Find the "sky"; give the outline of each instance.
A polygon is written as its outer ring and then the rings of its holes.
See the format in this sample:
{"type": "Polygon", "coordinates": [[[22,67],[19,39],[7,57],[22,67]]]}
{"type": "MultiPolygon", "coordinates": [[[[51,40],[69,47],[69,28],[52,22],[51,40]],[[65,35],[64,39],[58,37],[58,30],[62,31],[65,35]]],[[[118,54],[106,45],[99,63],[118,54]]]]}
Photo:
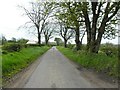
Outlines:
{"type": "Polygon", "coordinates": [[[30,0],[1,0],[0,3],[0,13],[1,11],[0,18],[0,31],[7,39],[11,39],[12,37],[19,38],[26,37],[24,38],[29,38],[29,35],[27,35],[26,30],[22,29],[24,30],[18,30],[18,29],[22,24],[23,26],[25,22],[29,21],[29,19],[27,17],[23,16],[23,13],[21,9],[17,7],[19,6],[17,5],[22,5],[26,6],[30,0]]]}
{"type": "MultiPolygon", "coordinates": [[[[16,39],[24,38],[34,41],[32,40],[37,41],[37,37],[28,33],[27,30],[23,29],[18,30],[18,29],[20,26],[25,24],[25,22],[29,21],[29,18],[24,16],[23,17],[23,12],[19,7],[18,9],[18,5],[27,6],[29,5],[27,4],[31,1],[34,1],[32,0],[1,0],[0,3],[0,35],[4,35],[8,40],[12,38],[13,37],[17,38],[16,39]]],[[[106,40],[102,39],[102,43],[110,42],[111,43],[118,44],[118,38],[111,40],[106,40]]],[[[86,43],[87,39],[86,41],[86,37],[83,39],[83,43],[86,43]]],[[[74,43],[74,40],[71,40],[72,43],[74,43]]],[[[54,41],[54,39],[50,40],[53,41],[54,41]]]]}

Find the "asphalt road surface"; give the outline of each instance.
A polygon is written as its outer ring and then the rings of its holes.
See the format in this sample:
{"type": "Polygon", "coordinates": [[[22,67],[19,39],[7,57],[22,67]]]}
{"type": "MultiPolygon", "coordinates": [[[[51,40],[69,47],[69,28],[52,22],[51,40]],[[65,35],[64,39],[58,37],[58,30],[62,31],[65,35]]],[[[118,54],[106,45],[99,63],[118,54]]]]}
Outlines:
{"type": "Polygon", "coordinates": [[[74,64],[70,63],[72,62],[70,61],[55,48],[57,47],[53,47],[45,53],[41,59],[40,63],[38,65],[32,74],[27,81],[24,86],[24,88],[96,88],[100,87],[100,86],[94,83],[93,83],[87,79],[82,76],[80,71],[76,68],[74,64]]]}
{"type": "Polygon", "coordinates": [[[54,46],[53,48],[48,51],[44,56],[42,59],[42,60],[34,72],[25,86],[25,88],[37,88],[35,87],[40,88],[79,88],[92,87],[94,86],[91,86],[90,82],[86,81],[85,79],[80,76],[80,72],[66,59],[68,58],[66,58],[59,52],[58,51],[54,46]]]}

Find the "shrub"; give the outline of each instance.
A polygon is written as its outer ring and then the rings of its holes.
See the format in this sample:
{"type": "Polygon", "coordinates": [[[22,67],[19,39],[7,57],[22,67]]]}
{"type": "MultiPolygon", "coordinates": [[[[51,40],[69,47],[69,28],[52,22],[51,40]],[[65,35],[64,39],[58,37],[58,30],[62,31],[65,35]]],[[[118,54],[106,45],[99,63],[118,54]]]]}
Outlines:
{"type": "Polygon", "coordinates": [[[71,49],[74,49],[72,48],[76,45],[72,44],[68,44],[67,47],[71,49]]]}
{"type": "Polygon", "coordinates": [[[72,51],[76,52],[77,51],[76,46],[75,44],[74,47],[73,46],[72,51]]]}
{"type": "Polygon", "coordinates": [[[41,45],[37,44],[25,44],[28,46],[34,46],[32,47],[37,46],[45,46],[45,44],[39,44],[41,45]]]}
{"type": "Polygon", "coordinates": [[[102,51],[108,56],[111,56],[116,55],[114,56],[118,55],[118,47],[112,44],[107,43],[103,45],[102,45],[100,49],[102,51]]]}
{"type": "Polygon", "coordinates": [[[8,51],[9,52],[20,51],[22,47],[22,45],[14,43],[12,44],[7,44],[2,47],[2,49],[8,51]]]}
{"type": "Polygon", "coordinates": [[[81,50],[86,50],[86,45],[84,44],[81,45],[81,50]]]}
{"type": "Polygon", "coordinates": [[[7,54],[8,52],[6,50],[2,50],[2,54],[7,54]]]}

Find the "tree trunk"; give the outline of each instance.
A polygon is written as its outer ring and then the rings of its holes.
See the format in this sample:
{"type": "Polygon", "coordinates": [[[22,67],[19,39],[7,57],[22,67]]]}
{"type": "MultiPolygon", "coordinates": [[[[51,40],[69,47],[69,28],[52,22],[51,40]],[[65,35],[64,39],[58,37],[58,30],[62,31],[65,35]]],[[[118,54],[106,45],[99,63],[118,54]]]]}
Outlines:
{"type": "Polygon", "coordinates": [[[39,47],[41,44],[41,34],[39,30],[39,26],[36,25],[38,33],[38,41],[39,47]]]}
{"type": "Polygon", "coordinates": [[[41,44],[41,36],[38,32],[38,43],[40,47],[41,44]]]}
{"type": "Polygon", "coordinates": [[[87,49],[86,47],[87,51],[89,51],[91,40],[91,30],[90,23],[89,19],[88,14],[83,13],[86,15],[84,15],[86,28],[87,36],[87,49]]]}
{"type": "Polygon", "coordinates": [[[106,23],[105,22],[104,23],[103,22],[99,29],[98,29],[98,35],[97,35],[97,38],[96,41],[94,42],[94,46],[93,45],[91,49],[93,49],[93,50],[91,50],[91,53],[98,53],[100,47],[101,41],[102,40],[102,36],[103,36],[105,30],[106,23]],[[94,48],[93,48],[94,47],[94,48]]]}
{"type": "Polygon", "coordinates": [[[90,30],[87,30],[87,46],[86,50],[89,51],[90,47],[91,39],[91,34],[90,30]]]}
{"type": "Polygon", "coordinates": [[[98,18],[98,14],[96,14],[96,9],[98,2],[92,2],[92,9],[93,15],[92,24],[91,35],[91,39],[90,48],[90,52],[95,52],[96,50],[95,51],[96,45],[96,35],[97,31],[96,33],[96,27],[98,18]]]}
{"type": "Polygon", "coordinates": [[[47,35],[45,35],[45,44],[48,45],[48,42],[47,35]]]}
{"type": "Polygon", "coordinates": [[[48,45],[48,39],[46,42],[46,45],[48,45]]]}
{"type": "Polygon", "coordinates": [[[95,52],[96,44],[96,20],[95,22],[96,18],[94,15],[92,26],[91,33],[91,37],[90,48],[90,52],[95,52]],[[95,19],[95,20],[94,21],[94,19],[95,19]]]}
{"type": "Polygon", "coordinates": [[[39,33],[38,34],[38,41],[39,47],[41,44],[41,37],[39,33]]]}
{"type": "Polygon", "coordinates": [[[67,41],[68,40],[64,39],[64,47],[67,48],[67,41]]]}
{"type": "Polygon", "coordinates": [[[100,46],[103,34],[105,30],[105,26],[104,26],[99,29],[97,38],[96,42],[95,49],[93,53],[98,53],[100,46]]]}
{"type": "Polygon", "coordinates": [[[80,33],[79,32],[79,27],[77,27],[76,30],[76,34],[75,38],[76,46],[77,51],[81,49],[81,46],[79,38],[80,33]]]}

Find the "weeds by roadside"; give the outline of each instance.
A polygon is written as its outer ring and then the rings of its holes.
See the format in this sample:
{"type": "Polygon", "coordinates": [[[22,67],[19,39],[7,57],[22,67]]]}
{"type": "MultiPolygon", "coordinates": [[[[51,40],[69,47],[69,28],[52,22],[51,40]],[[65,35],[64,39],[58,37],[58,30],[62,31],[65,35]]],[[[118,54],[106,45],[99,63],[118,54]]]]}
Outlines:
{"type": "Polygon", "coordinates": [[[104,53],[94,54],[87,53],[87,52],[83,50],[76,52],[74,52],[70,49],[69,48],[57,47],[60,51],[61,52],[71,60],[72,60],[78,63],[82,66],[86,68],[89,68],[94,69],[98,72],[100,72],[100,71],[105,73],[109,75],[114,77],[118,77],[118,57],[114,55],[112,56],[108,56],[104,53]]]}
{"type": "Polygon", "coordinates": [[[49,48],[50,47],[45,46],[39,47],[35,46],[37,47],[32,47],[24,48],[18,52],[13,52],[5,54],[2,55],[2,73],[3,81],[5,81],[13,76],[24,68],[28,66],[28,65],[34,61],[41,55],[46,52],[49,48]]]}

